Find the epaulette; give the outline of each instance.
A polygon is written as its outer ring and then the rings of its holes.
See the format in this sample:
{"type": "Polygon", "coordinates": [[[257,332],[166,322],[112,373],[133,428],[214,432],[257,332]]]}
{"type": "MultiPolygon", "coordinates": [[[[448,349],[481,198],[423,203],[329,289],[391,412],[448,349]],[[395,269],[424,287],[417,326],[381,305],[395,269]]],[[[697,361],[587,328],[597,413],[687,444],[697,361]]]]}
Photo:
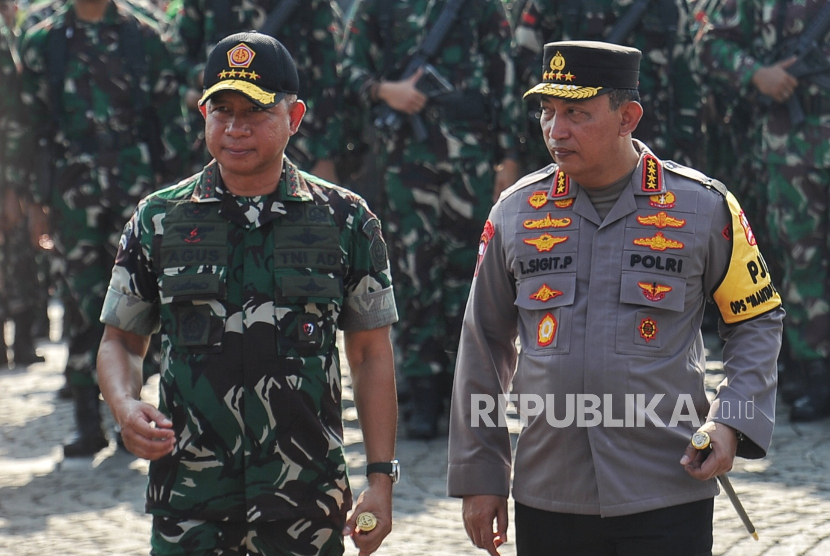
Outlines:
{"type": "Polygon", "coordinates": [[[521,178],[514,184],[503,191],[501,196],[507,196],[524,187],[550,177],[554,172],[556,168],[556,164],[552,164],[526,175],[521,178]]]}
{"type": "Polygon", "coordinates": [[[721,182],[706,175],[699,171],[670,160],[663,162],[663,168],[668,170],[675,174],[677,174],[699,183],[705,187],[716,191],[725,197],[728,192],[727,187],[721,182]]]}

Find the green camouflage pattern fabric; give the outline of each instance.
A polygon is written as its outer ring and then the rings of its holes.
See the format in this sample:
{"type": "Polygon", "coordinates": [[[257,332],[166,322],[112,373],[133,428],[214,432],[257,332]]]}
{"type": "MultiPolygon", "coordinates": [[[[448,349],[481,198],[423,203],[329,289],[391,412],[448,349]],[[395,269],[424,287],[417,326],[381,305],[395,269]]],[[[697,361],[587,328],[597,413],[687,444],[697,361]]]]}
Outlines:
{"type": "MultiPolygon", "coordinates": [[[[7,202],[6,191],[13,191],[19,197],[25,195],[25,191],[20,187],[26,183],[13,162],[23,156],[20,148],[23,123],[20,118],[25,114],[19,94],[18,68],[15,59],[17,55],[14,33],[0,20],[0,73],[5,91],[0,97],[0,212],[4,209],[3,203],[7,202]]],[[[0,233],[0,321],[11,318],[23,312],[34,310],[44,293],[40,287],[34,249],[30,243],[27,221],[24,217],[15,228],[0,233]]]]}
{"type": "MultiPolygon", "coordinates": [[[[692,44],[688,8],[685,0],[660,0],[651,2],[641,19],[622,44],[642,51],[639,88],[644,114],[633,136],[647,144],[660,158],[672,159],[687,165],[696,166],[697,140],[699,133],[698,113],[700,103],[698,87],[689,66],[692,44]]],[[[518,80],[524,91],[541,82],[542,52],[545,43],[563,40],[604,40],[635,0],[531,0],[527,4],[516,29],[516,58],[518,80]]],[[[531,101],[525,104],[528,124],[527,137],[527,163],[530,171],[546,166],[551,160],[542,140],[538,122],[534,122],[538,106],[531,101]]]]}
{"type": "Polygon", "coordinates": [[[285,159],[285,172],[276,192],[264,197],[237,197],[224,191],[215,161],[195,176],[153,195],[141,203],[125,229],[101,320],[106,324],[142,335],[162,331],[162,354],[159,409],[172,420],[178,441],[171,455],[150,463],[147,509],[153,515],[212,521],[258,522],[284,519],[323,518],[341,526],[352,501],[344,461],[339,356],[335,341],[335,329],[362,330],[386,326],[397,320],[385,247],[379,222],[360,198],[349,191],[304,174],[285,159]]]}
{"type": "MultiPolygon", "coordinates": [[[[171,18],[155,4],[149,0],[120,0],[120,4],[127,9],[144,23],[156,27],[167,42],[175,39],[173,26],[171,18]]],[[[25,31],[51,16],[65,4],[65,0],[38,0],[29,5],[23,14],[20,28],[25,31]]]]}
{"type": "MultiPolygon", "coordinates": [[[[761,154],[766,163],[767,177],[766,183],[767,225],[773,249],[783,270],[781,291],[787,311],[785,332],[794,358],[803,361],[829,357],[830,353],[830,277],[828,271],[830,248],[828,230],[830,215],[830,93],[803,79],[795,93],[806,113],[806,121],[797,127],[791,126],[787,106],[775,103],[761,110],[761,154]]],[[[751,83],[752,76],[759,68],[773,62],[776,45],[795,37],[815,18],[825,2],[816,0],[794,0],[786,3],[781,35],[777,32],[777,0],[750,0],[742,2],[727,0],[710,17],[711,27],[701,40],[699,56],[711,79],[729,85],[750,102],[757,102],[759,95],[751,83]]],[[[829,32],[819,43],[825,57],[830,56],[829,32]]]]}
{"type": "Polygon", "coordinates": [[[226,554],[262,554],[272,556],[341,556],[344,552],[344,539],[339,528],[334,527],[329,519],[293,519],[250,524],[242,522],[208,522],[201,520],[181,520],[173,518],[154,517],[151,541],[151,556],[186,556],[197,554],[221,555],[226,554]]]}
{"type": "Polygon", "coordinates": [[[33,201],[50,206],[56,249],[65,284],[81,314],[69,332],[68,376],[71,383],[77,386],[93,385],[96,355],[103,328],[98,321],[121,229],[140,199],[157,188],[146,142],[139,135],[137,95],[145,94],[163,126],[162,139],[166,149],[165,164],[169,176],[179,174],[178,157],[185,145],[177,81],[171,56],[155,27],[143,24],[116,2],[109,3],[102,20],[93,24],[75,18],[74,3],[70,0],[59,11],[25,32],[20,54],[24,65],[21,81],[22,98],[27,107],[28,125],[22,141],[36,155],[25,158],[33,201]],[[127,20],[135,21],[147,64],[147,72],[137,84],[120,50],[119,32],[127,20]],[[65,77],[58,107],[50,99],[50,32],[67,32],[65,77]],[[39,179],[48,160],[51,164],[51,180],[39,179]],[[48,154],[38,161],[37,153],[48,154]]]}
{"type": "MultiPolygon", "coordinates": [[[[332,0],[302,0],[275,36],[290,52],[296,64],[300,83],[299,98],[305,102],[308,108],[299,132],[289,143],[286,153],[302,170],[310,170],[318,160],[334,158],[340,140],[341,126],[338,116],[339,99],[337,61],[337,42],[342,34],[340,10],[332,0]]],[[[185,0],[175,22],[186,52],[185,64],[189,69],[189,85],[201,91],[200,79],[208,55],[218,41],[231,34],[260,28],[271,11],[279,2],[275,0],[185,0]],[[219,5],[228,1],[232,21],[218,21],[216,16],[219,5]]]]}
{"type": "MultiPolygon", "coordinates": [[[[384,194],[383,217],[390,242],[397,306],[402,319],[396,331],[397,368],[406,376],[426,376],[454,369],[453,355],[456,351],[464,309],[475,264],[478,240],[492,202],[495,163],[514,152],[517,133],[518,109],[510,47],[511,33],[501,0],[468,0],[430,64],[462,94],[462,104],[473,111],[467,118],[459,107],[430,103],[420,114],[428,130],[429,140],[419,143],[409,131],[406,123],[398,135],[384,137],[381,165],[384,169],[384,194]]],[[[347,90],[370,110],[369,87],[379,79],[388,64],[392,69],[384,79],[395,81],[447,3],[443,0],[392,0],[390,34],[392,45],[386,54],[378,0],[365,0],[356,4],[344,43],[343,73],[347,90]]]]}

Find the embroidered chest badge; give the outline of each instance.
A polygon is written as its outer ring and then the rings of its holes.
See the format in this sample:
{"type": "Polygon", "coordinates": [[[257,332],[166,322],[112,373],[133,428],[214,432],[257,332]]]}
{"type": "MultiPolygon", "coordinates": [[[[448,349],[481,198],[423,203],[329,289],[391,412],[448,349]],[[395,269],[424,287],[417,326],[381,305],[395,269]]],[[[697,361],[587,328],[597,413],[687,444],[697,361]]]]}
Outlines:
{"type": "Polygon", "coordinates": [[[535,191],[528,199],[528,204],[533,208],[537,210],[543,207],[548,201],[547,196],[547,192],[543,191],[535,191]]]}
{"type": "Polygon", "coordinates": [[[558,219],[552,218],[549,212],[546,217],[542,219],[529,219],[524,221],[523,226],[526,229],[562,228],[571,225],[572,219],[567,217],[558,219]]]}
{"type": "Polygon", "coordinates": [[[557,208],[564,209],[571,207],[574,203],[575,199],[571,198],[569,199],[558,200],[554,201],[554,204],[557,208]]]}
{"type": "Polygon", "coordinates": [[[652,207],[666,209],[671,209],[675,207],[676,201],[676,197],[674,193],[668,191],[658,195],[653,195],[649,197],[649,203],[652,207]]]}
{"type": "Polygon", "coordinates": [[[648,238],[638,238],[633,240],[633,244],[640,246],[646,246],[655,251],[664,251],[668,249],[681,249],[685,246],[682,242],[670,239],[665,237],[662,232],[656,232],[655,236],[648,238]]]}
{"type": "Polygon", "coordinates": [[[661,211],[656,214],[647,216],[637,216],[638,223],[645,226],[656,226],[659,230],[667,227],[672,228],[680,228],[684,227],[686,223],[686,219],[680,219],[670,216],[665,211],[661,211]]]}
{"type": "Polygon", "coordinates": [[[643,158],[643,170],[642,183],[641,187],[643,192],[659,192],[662,188],[662,182],[660,170],[660,164],[658,160],[654,155],[646,154],[643,158]]]}
{"type": "Polygon", "coordinates": [[[650,317],[646,317],[648,318],[643,319],[638,327],[640,336],[647,342],[653,340],[656,336],[658,332],[657,323],[650,317]]]}
{"type": "Polygon", "coordinates": [[[568,236],[562,237],[556,237],[546,233],[536,238],[530,238],[522,240],[526,244],[534,246],[538,252],[547,252],[552,250],[555,246],[568,240],[568,236]]]}
{"type": "Polygon", "coordinates": [[[543,286],[537,291],[529,296],[529,299],[544,302],[557,297],[563,295],[563,291],[555,290],[551,289],[547,284],[543,284],[543,286]]]}
{"type": "Polygon", "coordinates": [[[555,318],[551,313],[547,313],[539,323],[537,331],[537,342],[540,347],[545,347],[552,344],[556,334],[558,324],[555,318]]]}
{"type": "Polygon", "coordinates": [[[642,289],[643,295],[650,301],[659,301],[665,298],[666,293],[672,291],[672,287],[658,284],[656,282],[652,283],[644,282],[638,282],[638,286],[642,289]]]}

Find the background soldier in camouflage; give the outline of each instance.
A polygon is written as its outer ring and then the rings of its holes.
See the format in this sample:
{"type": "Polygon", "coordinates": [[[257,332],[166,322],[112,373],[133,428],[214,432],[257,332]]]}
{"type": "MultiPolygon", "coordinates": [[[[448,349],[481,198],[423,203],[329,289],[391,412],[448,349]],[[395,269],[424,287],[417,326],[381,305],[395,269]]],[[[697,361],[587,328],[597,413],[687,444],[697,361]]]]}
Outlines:
{"type": "MultiPolygon", "coordinates": [[[[786,333],[792,357],[805,375],[807,393],[793,403],[791,415],[792,420],[809,421],[830,414],[830,272],[830,248],[828,231],[830,211],[830,92],[805,79],[797,80],[785,71],[794,61],[790,58],[779,59],[774,50],[789,39],[794,39],[815,19],[826,2],[815,0],[800,0],[782,3],[776,0],[726,0],[710,19],[712,27],[702,40],[700,57],[711,78],[730,84],[751,102],[760,102],[762,94],[772,100],[772,104],[762,110],[762,155],[767,165],[767,221],[773,249],[783,267],[782,293],[787,308],[786,333]],[[799,125],[792,125],[786,102],[794,95],[806,113],[806,120],[799,125]]],[[[826,60],[830,54],[829,33],[818,40],[822,58],[826,60]]]]}
{"type": "Polygon", "coordinates": [[[29,105],[28,145],[34,145],[31,170],[33,205],[30,216],[36,237],[46,230],[47,211],[52,222],[56,246],[65,259],[64,279],[82,317],[69,332],[68,378],[73,390],[78,437],[63,448],[66,456],[89,455],[108,444],[100,426],[98,394],[94,371],[98,344],[104,327],[98,320],[121,229],[140,198],[154,190],[159,182],[181,173],[176,156],[184,147],[181,112],[173,63],[157,29],[139,20],[119,4],[109,0],[70,0],[56,13],[26,32],[21,49],[23,101],[29,105]]]}
{"type": "MultiPolygon", "coordinates": [[[[621,44],[634,47],[643,52],[640,74],[640,93],[645,112],[635,134],[636,138],[648,144],[658,157],[675,160],[687,165],[696,165],[699,98],[698,89],[689,66],[692,42],[689,30],[688,8],[686,0],[659,0],[651,2],[640,20],[621,44]]],[[[630,0],[529,0],[516,29],[516,60],[518,81],[529,88],[538,81],[538,68],[541,63],[543,45],[548,42],[563,40],[604,40],[635,2],[630,0]]],[[[551,160],[538,133],[538,123],[535,116],[536,108],[525,105],[527,128],[525,143],[525,163],[530,171],[546,166],[551,160]]]]}
{"type": "Polygon", "coordinates": [[[514,93],[513,66],[510,56],[510,30],[501,0],[468,0],[461,8],[460,15],[445,37],[436,56],[428,61],[455,90],[448,94],[428,100],[415,86],[421,72],[402,80],[401,74],[448,1],[408,0],[365,0],[358,4],[345,39],[343,70],[347,87],[369,107],[385,104],[405,114],[417,114],[426,127],[428,138],[420,141],[406,122],[397,133],[385,134],[383,160],[386,202],[384,219],[391,239],[397,305],[402,319],[396,334],[398,366],[411,385],[413,412],[409,422],[410,438],[432,438],[437,434],[436,423],[440,409],[439,380],[452,376],[462,317],[477,256],[477,241],[493,199],[519,176],[514,147],[518,112],[514,93]]]}
{"type": "MultiPolygon", "coordinates": [[[[289,158],[302,169],[329,181],[337,182],[333,160],[338,147],[340,132],[338,109],[337,41],[341,35],[341,12],[333,0],[302,0],[275,35],[286,47],[296,61],[302,89],[301,94],[308,106],[303,128],[290,144],[287,151],[289,158]]],[[[218,41],[231,33],[260,29],[270,13],[287,0],[185,0],[176,24],[186,52],[186,66],[189,70],[188,81],[193,90],[202,90],[201,80],[206,57],[218,41]]],[[[198,142],[202,156],[194,160],[194,172],[206,163],[202,140],[198,142]]],[[[193,125],[194,131],[201,131],[201,125],[193,125]]]]}
{"type": "Polygon", "coordinates": [[[28,224],[23,207],[27,196],[22,187],[26,182],[12,162],[26,156],[20,151],[21,144],[23,108],[19,93],[19,79],[20,63],[14,30],[15,0],[0,0],[0,74],[5,87],[0,99],[0,215],[0,312],[0,366],[8,363],[2,323],[7,320],[15,321],[15,334],[13,348],[15,366],[43,362],[44,358],[36,354],[32,337],[32,327],[39,298],[43,295],[39,283],[33,247],[29,241],[28,224]]]}
{"type": "MultiPolygon", "coordinates": [[[[342,329],[369,463],[389,462],[394,454],[396,413],[390,325],[397,319],[385,246],[378,221],[358,195],[302,172],[283,155],[288,139],[297,132],[306,107],[297,99],[298,81],[290,55],[275,39],[259,33],[239,33],[219,42],[207,62],[203,99],[207,146],[215,159],[203,171],[144,200],[126,225],[101,320],[107,324],[97,366],[103,393],[122,429],[123,440],[132,453],[151,460],[146,509],[153,515],[152,554],[234,553],[332,555],[344,553],[342,535],[356,531],[354,519],[345,520],[352,503],[344,459],[339,356],[335,341],[337,328],[342,329]],[[153,331],[162,331],[163,358],[158,409],[140,401],[139,363],[153,331]]],[[[352,535],[362,554],[372,554],[391,529],[391,476],[372,474],[354,512],[372,511],[380,521],[374,531],[352,535]]]]}

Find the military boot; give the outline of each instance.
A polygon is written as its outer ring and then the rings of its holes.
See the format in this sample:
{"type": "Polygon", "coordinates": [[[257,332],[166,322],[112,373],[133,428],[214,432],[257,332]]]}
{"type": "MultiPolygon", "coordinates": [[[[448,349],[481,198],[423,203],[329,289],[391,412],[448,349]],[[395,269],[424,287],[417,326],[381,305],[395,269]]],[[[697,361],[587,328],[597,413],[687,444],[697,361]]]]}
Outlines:
{"type": "Polygon", "coordinates": [[[413,439],[428,440],[437,437],[437,425],[441,402],[438,393],[437,377],[433,376],[409,378],[411,414],[408,421],[408,438],[413,439]]]}
{"type": "Polygon", "coordinates": [[[36,353],[32,335],[33,315],[30,311],[14,317],[15,327],[15,334],[13,346],[14,360],[15,366],[24,366],[32,364],[45,362],[45,358],[36,353]]]}
{"type": "Polygon", "coordinates": [[[95,386],[72,387],[77,432],[75,437],[69,444],[65,444],[63,448],[65,457],[74,457],[91,456],[109,445],[103,430],[100,413],[99,389],[95,386]]]}
{"type": "Polygon", "coordinates": [[[793,402],[790,415],[791,422],[808,422],[817,420],[830,414],[830,367],[826,359],[801,362],[807,387],[807,393],[793,402]]]}

